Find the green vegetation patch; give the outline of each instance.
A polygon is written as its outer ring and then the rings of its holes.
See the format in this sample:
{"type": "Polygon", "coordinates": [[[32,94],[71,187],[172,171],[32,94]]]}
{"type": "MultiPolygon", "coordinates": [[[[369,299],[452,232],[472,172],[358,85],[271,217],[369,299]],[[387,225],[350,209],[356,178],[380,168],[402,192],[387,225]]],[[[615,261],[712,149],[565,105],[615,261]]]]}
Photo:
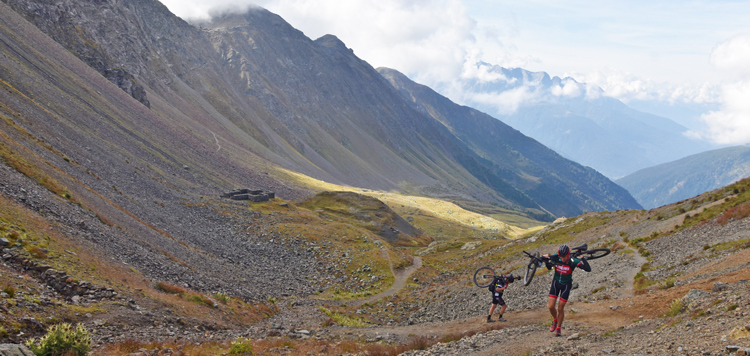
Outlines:
{"type": "Polygon", "coordinates": [[[651,269],[650,263],[646,263],[642,265],[642,266],[640,271],[635,275],[634,280],[634,289],[637,290],[643,289],[652,285],[658,283],[649,279],[643,274],[651,269]]]}
{"type": "Polygon", "coordinates": [[[733,251],[750,248],[750,239],[740,239],[738,240],[718,243],[709,247],[713,251],[718,252],[730,250],[733,251]]]}
{"type": "Polygon", "coordinates": [[[339,325],[351,327],[365,327],[370,326],[370,323],[366,321],[363,317],[355,317],[332,311],[324,307],[317,308],[323,313],[329,317],[334,322],[339,325]]]}
{"type": "Polygon", "coordinates": [[[683,304],[681,300],[679,299],[675,299],[671,304],[669,309],[665,312],[664,316],[667,317],[673,317],[678,315],[683,309],[683,304]]]}
{"type": "Polygon", "coordinates": [[[228,353],[230,355],[247,355],[252,354],[252,346],[250,340],[239,336],[236,340],[232,341],[230,345],[230,349],[228,353]]]}
{"type": "Polygon", "coordinates": [[[193,295],[190,295],[186,298],[187,300],[195,303],[213,308],[215,307],[215,303],[211,299],[201,295],[195,294],[191,294],[193,295]]]}
{"type": "Polygon", "coordinates": [[[92,341],[89,333],[82,324],[78,324],[74,329],[70,324],[63,323],[58,325],[54,325],[48,328],[47,334],[38,340],[34,338],[30,339],[26,342],[26,346],[37,355],[41,356],[54,355],[61,355],[84,356],[88,354],[92,341]]]}

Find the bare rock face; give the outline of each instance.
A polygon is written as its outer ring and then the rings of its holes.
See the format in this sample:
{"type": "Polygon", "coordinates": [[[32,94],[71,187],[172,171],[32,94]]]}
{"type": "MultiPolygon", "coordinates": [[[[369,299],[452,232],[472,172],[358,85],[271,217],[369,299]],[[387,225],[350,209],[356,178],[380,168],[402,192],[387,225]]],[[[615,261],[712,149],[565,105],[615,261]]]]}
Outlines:
{"type": "Polygon", "coordinates": [[[129,70],[125,68],[122,58],[118,59],[104,49],[111,41],[111,36],[128,37],[133,35],[132,29],[112,27],[118,21],[110,21],[111,17],[128,16],[122,13],[127,8],[108,6],[104,12],[100,4],[90,4],[82,6],[71,1],[40,1],[34,2],[19,0],[3,0],[9,5],[24,16],[49,36],[69,50],[85,63],[95,69],[111,82],[150,109],[150,104],[144,87],[129,70]]]}
{"type": "Polygon", "coordinates": [[[120,68],[114,69],[105,69],[103,73],[102,73],[108,80],[116,85],[127,93],[132,97],[140,102],[150,109],[150,104],[145,90],[130,73],[125,70],[120,68]]]}
{"type": "Polygon", "coordinates": [[[34,356],[34,353],[29,350],[26,346],[17,344],[0,344],[0,356],[34,356]]]}

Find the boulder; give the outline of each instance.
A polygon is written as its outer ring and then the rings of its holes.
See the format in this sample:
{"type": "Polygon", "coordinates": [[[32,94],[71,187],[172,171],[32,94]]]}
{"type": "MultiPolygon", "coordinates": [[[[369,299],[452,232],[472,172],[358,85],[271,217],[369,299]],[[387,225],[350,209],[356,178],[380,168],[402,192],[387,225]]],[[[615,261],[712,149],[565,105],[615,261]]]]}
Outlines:
{"type": "Polygon", "coordinates": [[[730,289],[729,288],[729,286],[727,283],[719,282],[715,282],[712,287],[712,292],[719,292],[730,289]]]}
{"type": "Polygon", "coordinates": [[[35,354],[30,351],[26,346],[17,344],[0,344],[0,356],[35,356],[35,354]]]}
{"type": "Polygon", "coordinates": [[[692,289],[684,296],[683,296],[681,300],[684,307],[690,310],[694,309],[700,305],[703,300],[711,295],[711,293],[698,289],[692,289]]]}

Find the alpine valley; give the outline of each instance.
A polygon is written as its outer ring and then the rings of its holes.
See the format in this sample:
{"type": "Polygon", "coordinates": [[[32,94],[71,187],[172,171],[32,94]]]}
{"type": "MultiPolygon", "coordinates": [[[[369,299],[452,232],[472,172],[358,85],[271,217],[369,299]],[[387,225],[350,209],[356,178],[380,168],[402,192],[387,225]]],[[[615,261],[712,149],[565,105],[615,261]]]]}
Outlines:
{"type": "MultiPolygon", "coordinates": [[[[264,8],[222,14],[202,23],[185,23],[157,0],[1,0],[0,13],[0,325],[0,355],[30,354],[23,342],[37,354],[58,354],[127,355],[301,355],[544,354],[657,353],[720,354],[747,335],[748,223],[748,181],[742,180],[684,201],[645,211],[629,192],[595,170],[575,162],[481,111],[457,104],[392,69],[372,67],[332,34],[313,40],[264,8]],[[486,324],[487,292],[470,281],[476,268],[490,264],[499,273],[523,275],[529,262],[520,251],[552,253],[561,243],[611,248],[612,254],[591,262],[594,273],[577,272],[563,339],[548,333],[547,290],[553,274],[539,270],[530,286],[514,283],[506,292],[508,322],[486,324]],[[78,354],[39,336],[74,332],[63,323],[77,324],[92,341],[78,354]],[[690,337],[697,326],[707,338],[690,337]]],[[[649,121],[624,106],[617,109],[649,121]]]]}

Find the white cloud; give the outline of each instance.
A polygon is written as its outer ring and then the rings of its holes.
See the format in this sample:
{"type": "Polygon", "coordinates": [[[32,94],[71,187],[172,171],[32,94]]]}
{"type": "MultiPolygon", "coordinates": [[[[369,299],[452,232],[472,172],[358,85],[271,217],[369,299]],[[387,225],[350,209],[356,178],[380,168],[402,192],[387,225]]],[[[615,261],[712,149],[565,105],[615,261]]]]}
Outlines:
{"type": "Polygon", "coordinates": [[[678,102],[692,103],[717,102],[719,93],[717,86],[706,83],[698,85],[686,84],[676,85],[669,83],[658,83],[649,79],[645,79],[633,74],[611,69],[605,69],[583,74],[570,74],[575,78],[590,85],[598,86],[604,91],[604,95],[618,99],[626,103],[633,100],[662,101],[671,103],[678,102]]]}
{"type": "Polygon", "coordinates": [[[736,37],[718,45],[713,51],[710,57],[711,64],[721,70],[726,70],[736,72],[742,75],[746,75],[750,74],[750,35],[736,37]]]}
{"type": "Polygon", "coordinates": [[[750,82],[746,81],[741,81],[724,85],[722,93],[722,105],[721,110],[710,112],[702,116],[702,120],[709,126],[709,138],[713,141],[719,144],[744,144],[750,142],[750,82]]]}
{"type": "Polygon", "coordinates": [[[738,36],[720,44],[716,47],[711,55],[711,63],[718,68],[727,72],[734,76],[737,80],[722,84],[720,99],[722,109],[704,114],[701,119],[709,126],[707,137],[718,144],[744,144],[750,142],[750,34],[738,36]]]}
{"type": "Polygon", "coordinates": [[[552,86],[551,91],[552,95],[559,97],[561,96],[565,97],[569,97],[573,98],[581,95],[583,85],[582,85],[571,79],[566,79],[562,81],[563,86],[552,86]]]}
{"type": "MultiPolygon", "coordinates": [[[[493,70],[493,66],[481,64],[479,58],[480,54],[478,50],[474,49],[468,53],[463,64],[460,79],[469,80],[475,79],[481,83],[485,83],[502,82],[508,84],[515,84],[516,80],[515,78],[507,78],[501,71],[493,70]]],[[[454,80],[460,78],[448,78],[448,80],[454,80]]]]}
{"type": "Polygon", "coordinates": [[[535,87],[528,85],[523,85],[515,88],[499,92],[465,93],[465,95],[469,96],[471,101],[493,107],[497,109],[498,113],[503,114],[512,114],[521,106],[541,100],[541,96],[539,92],[535,87]]]}
{"type": "Polygon", "coordinates": [[[253,6],[257,6],[256,1],[246,0],[215,0],[209,1],[187,0],[158,0],[166,6],[176,15],[186,20],[205,20],[210,18],[211,14],[215,12],[232,11],[243,11],[253,6]]]}

